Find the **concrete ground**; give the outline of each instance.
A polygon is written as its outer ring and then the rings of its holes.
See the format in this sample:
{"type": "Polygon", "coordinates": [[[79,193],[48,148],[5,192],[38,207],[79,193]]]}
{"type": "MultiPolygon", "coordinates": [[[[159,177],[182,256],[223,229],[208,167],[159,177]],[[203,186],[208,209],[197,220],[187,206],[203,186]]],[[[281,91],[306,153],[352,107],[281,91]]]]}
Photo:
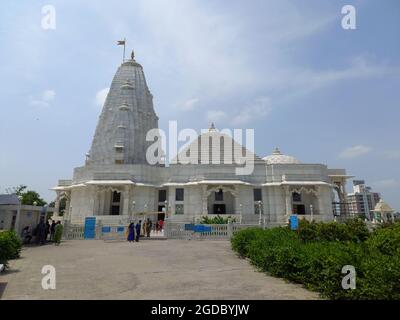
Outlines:
{"type": "Polygon", "coordinates": [[[231,249],[229,241],[196,241],[176,240],[142,241],[138,243],[116,242],[106,242],[98,240],[76,240],[63,242],[59,247],[52,245],[24,248],[20,259],[10,261],[10,270],[0,274],[0,287],[4,287],[2,299],[317,299],[318,295],[294,284],[287,283],[283,280],[255,271],[248,261],[238,258],[231,249]],[[41,286],[42,277],[41,270],[43,265],[53,265],[56,269],[56,290],[43,290],[41,286]]]}

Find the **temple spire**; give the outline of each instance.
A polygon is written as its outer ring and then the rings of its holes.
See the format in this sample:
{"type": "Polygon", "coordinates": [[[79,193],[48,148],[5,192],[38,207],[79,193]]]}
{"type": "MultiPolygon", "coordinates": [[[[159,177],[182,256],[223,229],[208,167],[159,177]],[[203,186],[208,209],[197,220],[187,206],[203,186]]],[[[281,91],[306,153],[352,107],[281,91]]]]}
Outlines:
{"type": "MultiPolygon", "coordinates": [[[[152,96],[146,82],[142,66],[129,58],[118,69],[113,79],[98,122],[91,146],[89,163],[94,164],[147,164],[146,151],[151,144],[146,139],[146,134],[152,129],[158,129],[158,118],[154,111],[152,96]]],[[[134,59],[134,51],[130,56],[134,59]]]]}

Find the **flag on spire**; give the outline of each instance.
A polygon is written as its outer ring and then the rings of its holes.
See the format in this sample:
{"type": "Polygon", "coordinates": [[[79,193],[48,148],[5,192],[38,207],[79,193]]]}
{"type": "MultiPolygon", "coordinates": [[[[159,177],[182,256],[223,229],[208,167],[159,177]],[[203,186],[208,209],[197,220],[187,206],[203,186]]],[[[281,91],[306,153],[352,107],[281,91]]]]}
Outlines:
{"type": "Polygon", "coordinates": [[[123,57],[122,61],[124,64],[125,60],[125,52],[126,44],[126,40],[124,37],[124,40],[121,40],[117,41],[117,44],[118,46],[123,45],[124,47],[123,53],[123,57]]]}

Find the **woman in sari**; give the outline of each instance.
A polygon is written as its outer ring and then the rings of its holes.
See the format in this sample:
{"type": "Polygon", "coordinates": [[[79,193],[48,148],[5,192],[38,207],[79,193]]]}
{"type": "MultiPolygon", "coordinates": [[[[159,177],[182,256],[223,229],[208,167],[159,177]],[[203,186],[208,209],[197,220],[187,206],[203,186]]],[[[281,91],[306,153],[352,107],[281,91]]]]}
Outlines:
{"type": "Polygon", "coordinates": [[[60,221],[58,221],[55,227],[55,232],[54,237],[55,245],[59,245],[60,244],[62,235],[63,227],[60,221]]]}
{"type": "Polygon", "coordinates": [[[128,232],[129,232],[128,234],[127,241],[132,242],[134,241],[135,237],[135,230],[134,223],[130,223],[128,227],[128,232]]]}

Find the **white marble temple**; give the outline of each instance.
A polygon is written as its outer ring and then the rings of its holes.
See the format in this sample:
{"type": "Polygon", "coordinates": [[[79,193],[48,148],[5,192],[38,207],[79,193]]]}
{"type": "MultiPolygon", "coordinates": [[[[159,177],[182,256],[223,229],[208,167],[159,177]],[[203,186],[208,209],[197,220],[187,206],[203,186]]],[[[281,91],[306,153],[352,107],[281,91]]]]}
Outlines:
{"type": "Polygon", "coordinates": [[[145,139],[148,130],[158,128],[158,118],[153,108],[152,95],[147,86],[142,66],[133,59],[123,63],[118,69],[101,113],[91,147],[84,166],[75,168],[72,180],[60,180],[57,186],[53,188],[57,194],[57,199],[67,197],[66,219],[81,221],[85,216],[131,215],[145,213],[153,219],[168,218],[181,221],[190,221],[199,216],[218,214],[234,215],[243,222],[256,222],[264,218],[268,223],[285,224],[293,212],[308,219],[323,220],[333,220],[333,202],[336,195],[342,202],[346,198],[345,183],[348,177],[344,169],[329,169],[326,165],[304,163],[275,149],[272,154],[263,158],[254,155],[252,159],[254,167],[251,175],[237,175],[236,169],[239,165],[225,161],[225,154],[230,153],[238,144],[231,138],[221,133],[213,126],[183,151],[190,159],[210,153],[208,158],[212,159],[214,152],[220,152],[220,163],[211,163],[202,161],[198,164],[173,163],[167,166],[161,164],[149,165],[146,159],[146,150],[151,143],[145,139]],[[200,142],[203,137],[210,140],[210,148],[205,151],[200,142]],[[216,149],[214,141],[222,141],[221,150],[216,149]],[[197,144],[199,148],[193,153],[190,148],[197,144]]]}

